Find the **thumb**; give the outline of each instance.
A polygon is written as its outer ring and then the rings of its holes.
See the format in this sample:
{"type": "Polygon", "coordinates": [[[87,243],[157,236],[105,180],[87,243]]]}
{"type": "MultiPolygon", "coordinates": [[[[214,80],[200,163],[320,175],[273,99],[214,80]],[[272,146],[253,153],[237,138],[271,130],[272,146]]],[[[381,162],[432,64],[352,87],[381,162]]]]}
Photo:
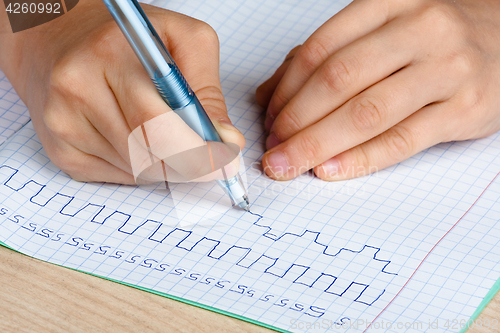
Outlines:
{"type": "Polygon", "coordinates": [[[173,12],[168,20],[162,19],[162,24],[159,25],[166,38],[169,51],[192,89],[224,142],[233,143],[243,149],[245,142],[243,135],[233,126],[227,114],[227,109],[221,88],[219,74],[219,42],[216,32],[206,23],[173,12]]]}
{"type": "Polygon", "coordinates": [[[226,115],[226,119],[213,120],[213,123],[222,140],[227,143],[233,143],[239,146],[241,152],[245,145],[245,139],[243,135],[232,123],[226,115]]]}
{"type": "Polygon", "coordinates": [[[227,113],[227,109],[224,98],[221,91],[218,87],[210,86],[195,92],[199,100],[220,136],[223,141],[227,143],[233,143],[239,146],[241,151],[245,145],[245,139],[243,135],[232,123],[227,113]]]}
{"type": "Polygon", "coordinates": [[[256,90],[256,100],[259,105],[265,108],[267,108],[272,97],[277,87],[284,75],[287,71],[295,55],[301,46],[302,45],[298,45],[291,50],[285,58],[283,62],[271,77],[260,85],[256,90]]]}

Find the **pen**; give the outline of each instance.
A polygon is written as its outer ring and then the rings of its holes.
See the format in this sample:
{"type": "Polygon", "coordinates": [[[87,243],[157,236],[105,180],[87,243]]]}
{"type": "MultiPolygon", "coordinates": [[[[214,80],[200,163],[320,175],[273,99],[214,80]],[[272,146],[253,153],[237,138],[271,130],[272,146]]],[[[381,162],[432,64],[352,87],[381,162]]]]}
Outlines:
{"type": "MultiPolygon", "coordinates": [[[[104,3],[133,49],[162,98],[185,123],[206,141],[212,141],[223,142],[204,109],[183,76],[139,4],[136,0],[103,0],[104,3]]],[[[233,205],[249,211],[249,201],[241,178],[238,174],[231,178],[216,181],[230,198],[233,205]]],[[[224,168],[221,169],[225,177],[224,168]]]]}

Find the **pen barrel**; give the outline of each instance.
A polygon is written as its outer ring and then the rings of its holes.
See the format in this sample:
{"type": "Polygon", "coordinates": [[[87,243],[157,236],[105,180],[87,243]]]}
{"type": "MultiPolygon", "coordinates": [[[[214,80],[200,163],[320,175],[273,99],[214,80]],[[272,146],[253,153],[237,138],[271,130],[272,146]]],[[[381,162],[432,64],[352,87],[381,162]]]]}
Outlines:
{"type": "MultiPolygon", "coordinates": [[[[151,79],[162,98],[180,118],[205,141],[222,141],[213,124],[199,101],[183,76],[166,48],[136,0],[102,0],[115,20],[151,79]]],[[[248,209],[248,199],[240,175],[227,179],[224,173],[224,180],[216,180],[219,184],[230,197],[233,203],[244,209],[248,209]]]]}
{"type": "Polygon", "coordinates": [[[194,94],[184,78],[177,68],[173,68],[171,72],[166,76],[152,79],[158,91],[163,99],[181,119],[205,141],[212,141],[223,142],[214,126],[200,102],[194,94]]]}
{"type": "Polygon", "coordinates": [[[140,6],[136,0],[102,0],[117,23],[163,99],[192,129],[206,141],[222,141],[213,124],[180,71],[174,61],[140,6]]]}
{"type": "Polygon", "coordinates": [[[141,8],[139,4],[136,0],[102,0],[132,48],[151,79],[158,75],[159,76],[168,75],[172,67],[176,67],[174,61],[141,8]]]}

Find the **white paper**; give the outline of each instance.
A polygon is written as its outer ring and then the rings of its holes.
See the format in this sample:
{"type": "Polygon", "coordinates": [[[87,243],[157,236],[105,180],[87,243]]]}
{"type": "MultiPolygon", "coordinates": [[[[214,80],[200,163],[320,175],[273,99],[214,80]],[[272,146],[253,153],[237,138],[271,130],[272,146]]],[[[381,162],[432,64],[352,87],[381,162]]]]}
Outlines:
{"type": "MultiPolygon", "coordinates": [[[[480,140],[441,144],[425,151],[400,164],[366,177],[344,182],[325,183],[307,173],[290,182],[274,182],[260,172],[260,162],[264,149],[263,111],[254,101],[255,88],[277,68],[291,48],[301,43],[321,24],[349,2],[345,1],[184,1],[152,2],[206,21],[217,30],[221,44],[221,81],[231,119],[247,138],[247,144],[243,154],[253,215],[232,208],[214,223],[187,225],[181,223],[170,198],[160,186],[139,187],[81,183],[72,180],[53,165],[47,157],[30,123],[18,131],[28,115],[4,77],[0,83],[0,106],[2,137],[9,140],[0,147],[0,240],[11,247],[33,257],[98,275],[162,292],[236,314],[282,329],[297,332],[328,332],[346,329],[360,333],[375,319],[369,331],[414,332],[425,330],[434,332],[459,331],[458,323],[467,321],[500,275],[500,175],[500,137],[498,133],[480,140]]],[[[185,190],[187,204],[206,191],[206,184],[193,184],[185,190]]]]}

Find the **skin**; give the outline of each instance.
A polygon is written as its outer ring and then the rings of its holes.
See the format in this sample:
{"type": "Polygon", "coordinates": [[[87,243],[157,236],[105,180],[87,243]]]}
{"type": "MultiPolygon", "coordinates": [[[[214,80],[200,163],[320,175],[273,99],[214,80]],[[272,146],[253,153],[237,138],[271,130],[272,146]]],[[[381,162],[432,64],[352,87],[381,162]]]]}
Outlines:
{"type": "MultiPolygon", "coordinates": [[[[126,40],[101,0],[81,0],[77,6],[66,14],[48,23],[13,34],[10,28],[5,10],[0,12],[0,66],[29,110],[34,127],[46,152],[53,163],[76,180],[136,184],[130,160],[141,156],[141,152],[131,157],[128,141],[133,130],[153,119],[160,119],[162,130],[150,123],[149,138],[150,144],[156,143],[162,159],[177,153],[180,146],[187,150],[204,144],[198,135],[187,128],[182,135],[169,135],[182,124],[179,117],[163,116],[173,112],[161,98],[126,40]]],[[[210,117],[223,140],[243,148],[245,143],[244,136],[230,123],[219,79],[219,45],[217,35],[211,27],[201,21],[170,11],[143,4],[144,10],[210,117]]],[[[193,172],[194,177],[202,175],[196,170],[185,171],[189,168],[180,168],[179,172],[193,172]]],[[[191,161],[193,155],[187,157],[191,165],[199,165],[191,161]]],[[[153,171],[153,178],[145,176],[146,181],[155,180],[153,171]]],[[[202,178],[208,181],[216,176],[202,178]]],[[[156,171],[163,179],[163,173],[156,171]]],[[[135,147],[141,144],[140,139],[135,147]]]]}
{"type": "Polygon", "coordinates": [[[371,173],[402,161],[427,148],[442,142],[481,138],[500,131],[500,0],[354,0],[351,4],[324,24],[308,38],[304,44],[293,49],[271,78],[259,87],[256,95],[258,103],[267,109],[265,127],[269,134],[266,143],[268,149],[263,158],[264,169],[269,176],[278,180],[289,180],[312,168],[319,178],[330,181],[348,179],[371,173]]]}

